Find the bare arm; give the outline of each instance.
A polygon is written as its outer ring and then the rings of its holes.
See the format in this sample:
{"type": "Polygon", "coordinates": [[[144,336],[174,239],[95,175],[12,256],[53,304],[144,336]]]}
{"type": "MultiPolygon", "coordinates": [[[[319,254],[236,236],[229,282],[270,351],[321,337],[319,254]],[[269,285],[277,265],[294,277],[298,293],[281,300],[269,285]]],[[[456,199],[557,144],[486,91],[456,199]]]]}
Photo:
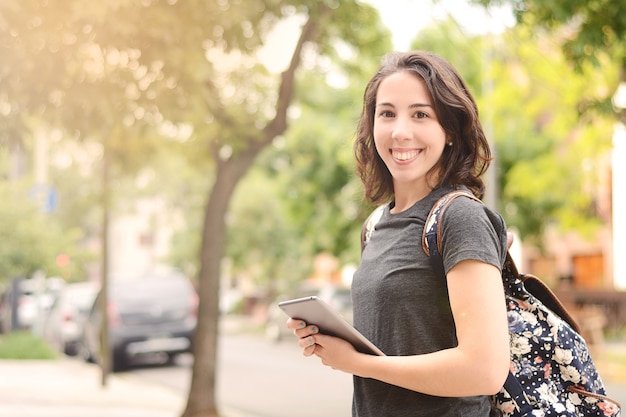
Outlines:
{"type": "Polygon", "coordinates": [[[313,354],[321,358],[324,364],[343,371],[363,377],[372,378],[412,390],[432,395],[452,397],[493,394],[502,387],[509,368],[509,340],[504,295],[499,270],[493,266],[477,261],[463,261],[454,267],[447,276],[450,301],[456,326],[458,347],[422,355],[381,357],[357,353],[347,342],[333,337],[311,333],[311,326],[299,328],[297,320],[289,323],[299,337],[306,356],[313,354]]]}

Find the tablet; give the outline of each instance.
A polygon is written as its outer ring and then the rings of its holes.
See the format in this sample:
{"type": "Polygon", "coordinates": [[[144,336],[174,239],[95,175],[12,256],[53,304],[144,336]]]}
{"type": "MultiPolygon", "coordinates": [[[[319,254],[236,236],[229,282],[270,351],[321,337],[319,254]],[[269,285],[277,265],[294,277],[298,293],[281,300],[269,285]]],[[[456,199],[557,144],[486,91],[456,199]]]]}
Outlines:
{"type": "Polygon", "coordinates": [[[303,320],[308,323],[317,325],[320,329],[320,333],[339,337],[351,343],[357,351],[369,354],[384,356],[383,352],[366,338],[326,303],[320,298],[316,296],[307,297],[289,300],[281,302],[278,305],[288,316],[294,319],[303,320]]]}

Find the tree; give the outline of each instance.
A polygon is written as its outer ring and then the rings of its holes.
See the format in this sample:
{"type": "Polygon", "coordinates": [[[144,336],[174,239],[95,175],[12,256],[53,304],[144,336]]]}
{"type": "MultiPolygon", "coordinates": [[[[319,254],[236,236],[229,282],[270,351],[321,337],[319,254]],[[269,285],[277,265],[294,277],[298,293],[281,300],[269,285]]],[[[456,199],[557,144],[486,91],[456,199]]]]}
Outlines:
{"type": "Polygon", "coordinates": [[[413,47],[434,50],[449,59],[459,70],[467,82],[478,103],[483,126],[492,142],[495,158],[490,170],[498,173],[494,191],[488,189],[487,194],[495,191],[501,204],[498,208],[505,218],[509,227],[516,229],[524,240],[539,243],[545,226],[556,223],[564,230],[574,230],[584,233],[596,229],[599,223],[595,207],[594,194],[588,191],[596,182],[594,165],[610,146],[611,117],[597,107],[587,107],[582,115],[580,110],[581,98],[594,97],[598,91],[609,91],[617,75],[605,57],[598,58],[606,64],[601,72],[588,65],[583,65],[576,72],[559,49],[564,34],[556,32],[538,37],[536,31],[524,26],[514,27],[499,35],[465,33],[460,25],[450,19],[420,31],[414,40],[413,47]]]}
{"type": "MultiPolygon", "coordinates": [[[[626,121],[626,110],[614,108],[610,102],[618,84],[626,82],[626,3],[620,0],[587,1],[583,0],[523,0],[519,1],[497,0],[479,0],[482,5],[509,4],[513,6],[518,25],[533,33],[536,39],[549,37],[556,40],[570,64],[588,79],[579,81],[587,85],[577,97],[571,97],[569,89],[563,91],[563,98],[567,98],[570,108],[576,112],[578,117],[568,121],[575,129],[566,141],[576,137],[584,137],[574,146],[570,146],[566,155],[566,148],[560,147],[559,153],[551,158],[540,157],[534,167],[532,163],[520,164],[516,170],[510,173],[510,180],[521,185],[520,190],[508,196],[517,199],[516,214],[527,213],[526,218],[541,219],[533,212],[536,206],[529,197],[537,194],[531,188],[537,183],[527,182],[522,178],[531,178],[538,168],[545,174],[543,183],[544,195],[549,196],[545,201],[549,206],[549,212],[558,213],[562,220],[561,225],[581,225],[583,217],[593,218],[596,213],[591,207],[593,193],[587,192],[594,183],[593,178],[581,180],[581,176],[593,172],[588,162],[595,163],[593,156],[606,149],[607,141],[610,135],[606,127],[610,121],[603,117],[607,115],[626,121]],[[559,163],[577,154],[579,162],[575,165],[578,171],[557,168],[559,163]],[[583,164],[580,160],[582,155],[587,161],[583,164]],[[607,87],[606,79],[613,80],[607,87]],[[597,83],[604,76],[605,82],[597,83]],[[613,78],[614,71],[619,74],[613,78]],[[597,130],[603,122],[604,127],[597,130]]],[[[562,77],[562,72],[555,78],[562,77]]],[[[548,69],[547,74],[553,73],[548,69]]]]}
{"type": "MultiPolygon", "coordinates": [[[[363,47],[375,47],[381,36],[377,15],[371,8],[350,2],[332,5],[321,2],[309,7],[298,5],[294,10],[305,17],[305,21],[288,67],[281,75],[274,105],[269,117],[262,114],[260,118],[250,117],[250,121],[234,119],[234,114],[250,114],[250,110],[246,111],[246,105],[253,105],[256,109],[255,97],[246,99],[242,96],[243,105],[232,105],[222,100],[222,106],[212,109],[221,133],[211,141],[209,147],[216,165],[216,177],[205,209],[199,278],[200,304],[198,327],[203,330],[198,332],[194,341],[195,360],[189,398],[184,416],[216,416],[214,380],[215,374],[217,332],[217,318],[219,314],[219,282],[220,262],[223,257],[226,225],[224,217],[231,197],[239,180],[245,175],[261,151],[286,131],[288,122],[288,110],[294,99],[295,76],[304,56],[305,47],[313,45],[317,53],[338,58],[335,48],[340,39],[355,48],[358,57],[363,47]],[[368,30],[355,31],[356,21],[368,30]]],[[[212,86],[208,89],[217,97],[221,97],[216,87],[212,86]]],[[[242,81],[241,77],[235,76],[236,81],[242,81]]],[[[251,79],[249,72],[245,79],[251,79]]]]}
{"type": "Polygon", "coordinates": [[[286,217],[295,229],[296,235],[300,237],[302,252],[313,256],[325,251],[334,255],[344,263],[356,263],[360,257],[359,230],[371,207],[362,201],[361,181],[354,175],[354,160],[352,146],[356,124],[361,108],[361,98],[368,79],[376,71],[377,61],[367,63],[362,61],[362,72],[348,77],[338,85],[328,85],[321,70],[303,72],[301,92],[298,103],[298,119],[287,133],[285,142],[264,159],[266,168],[279,185],[283,196],[286,217]]]}
{"type": "Polygon", "coordinates": [[[29,197],[34,189],[23,181],[19,182],[0,183],[0,233],[6,237],[0,244],[0,284],[4,284],[9,280],[16,277],[30,278],[38,271],[44,271],[53,276],[61,276],[69,280],[82,276],[84,272],[81,261],[86,255],[85,251],[80,249],[77,243],[83,236],[79,228],[63,228],[55,218],[50,215],[46,214],[37,200],[29,197]],[[66,265],[56,260],[60,254],[69,256],[70,263],[66,265]]]}
{"type": "Polygon", "coordinates": [[[511,29],[495,42],[489,74],[493,81],[493,88],[480,101],[481,106],[490,108],[496,145],[496,167],[500,175],[499,179],[502,207],[508,223],[519,231],[521,237],[539,244],[546,226],[556,224],[562,230],[575,230],[584,236],[597,229],[600,223],[597,210],[596,193],[590,192],[598,182],[598,161],[603,158],[610,146],[612,116],[596,108],[589,108],[581,114],[580,109],[581,97],[592,97],[600,90],[608,91],[617,76],[608,64],[605,71],[597,71],[587,65],[576,72],[560,51],[558,34],[537,38],[536,32],[524,27],[517,27],[511,29]]]}
{"type": "MultiPolygon", "coordinates": [[[[497,4],[508,4],[513,7],[518,23],[532,27],[541,27],[553,30],[563,27],[569,34],[562,44],[566,57],[580,69],[585,65],[589,64],[599,67],[609,61],[620,69],[619,82],[626,83],[626,2],[619,0],[600,0],[596,1],[580,0],[474,0],[474,2],[487,6],[497,4]]],[[[608,102],[614,91],[606,92],[604,97],[599,97],[600,104],[605,108],[611,108],[608,102]]],[[[626,110],[622,108],[616,116],[626,123],[626,110]]],[[[596,103],[585,100],[582,109],[596,103]]]]}
{"type": "Polygon", "coordinates": [[[2,91],[0,106],[8,122],[3,127],[3,140],[25,140],[30,127],[28,118],[41,120],[72,133],[69,137],[94,140],[102,145],[103,155],[104,178],[116,178],[124,172],[132,173],[147,165],[158,148],[163,147],[185,154],[190,164],[212,174],[202,219],[198,284],[200,299],[198,329],[195,336],[193,373],[185,417],[216,416],[215,369],[217,350],[220,263],[223,257],[226,228],[225,216],[234,191],[261,151],[286,131],[289,121],[288,111],[294,102],[296,71],[304,64],[315,63],[322,57],[348,71],[359,71],[362,59],[377,53],[388,37],[373,8],[354,1],[253,0],[244,2],[189,0],[182,2],[151,1],[133,2],[120,0],[95,4],[78,1],[9,0],[0,5],[0,48],[3,58],[0,68],[2,91]],[[272,27],[286,19],[304,22],[287,68],[277,77],[259,63],[257,55],[272,27]]]}

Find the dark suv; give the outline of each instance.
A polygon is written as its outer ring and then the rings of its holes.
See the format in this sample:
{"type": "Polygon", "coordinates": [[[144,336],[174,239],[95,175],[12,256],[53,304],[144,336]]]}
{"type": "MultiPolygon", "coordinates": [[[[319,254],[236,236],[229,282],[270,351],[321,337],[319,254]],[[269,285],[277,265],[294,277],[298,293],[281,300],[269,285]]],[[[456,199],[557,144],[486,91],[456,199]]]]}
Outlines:
{"type": "MultiPolygon", "coordinates": [[[[131,280],[113,280],[109,285],[108,301],[107,306],[109,330],[108,335],[112,371],[116,372],[128,368],[133,358],[142,355],[164,353],[171,359],[178,354],[191,351],[192,340],[197,320],[198,296],[190,281],[183,275],[174,270],[153,272],[131,280]]],[[[100,302],[103,293],[99,293],[84,324],[80,353],[85,360],[99,362],[102,318],[100,302]]]]}

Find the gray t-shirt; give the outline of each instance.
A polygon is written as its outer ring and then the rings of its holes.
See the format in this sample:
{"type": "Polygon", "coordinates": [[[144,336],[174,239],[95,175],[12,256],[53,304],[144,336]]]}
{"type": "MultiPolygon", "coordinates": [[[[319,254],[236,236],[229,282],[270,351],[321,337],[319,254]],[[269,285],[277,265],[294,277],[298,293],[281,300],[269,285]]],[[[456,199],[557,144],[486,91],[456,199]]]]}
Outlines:
{"type": "MultiPolygon", "coordinates": [[[[392,204],[386,207],[362,255],[361,263],[354,276],[352,287],[355,327],[389,356],[423,354],[453,347],[457,345],[454,321],[450,307],[445,277],[437,276],[422,248],[421,237],[426,218],[436,200],[452,189],[442,187],[434,190],[426,197],[404,212],[396,214],[389,213],[392,204]]],[[[462,260],[478,260],[502,268],[506,257],[506,228],[501,216],[480,203],[461,196],[449,205],[442,218],[442,256],[446,273],[462,260]]],[[[436,397],[408,390],[376,380],[354,377],[353,417],[427,417],[438,416],[481,417],[489,415],[489,401],[487,396],[456,398],[436,397]]]]}

